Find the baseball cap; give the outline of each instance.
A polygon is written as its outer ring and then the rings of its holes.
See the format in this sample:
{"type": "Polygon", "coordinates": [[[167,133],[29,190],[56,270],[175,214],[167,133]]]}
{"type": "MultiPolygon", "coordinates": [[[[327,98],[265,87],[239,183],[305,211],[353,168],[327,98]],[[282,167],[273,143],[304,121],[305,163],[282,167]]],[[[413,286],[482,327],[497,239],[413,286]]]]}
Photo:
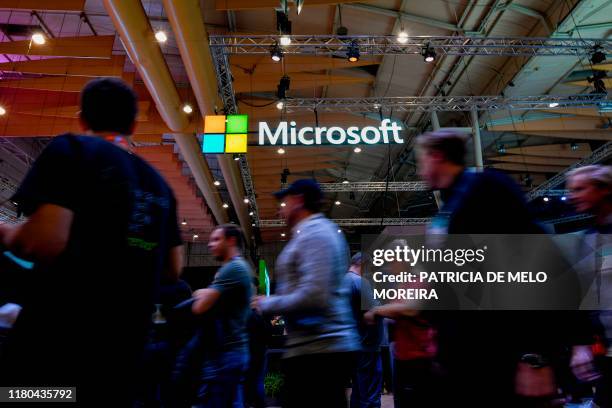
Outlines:
{"type": "Polygon", "coordinates": [[[313,179],[299,179],[292,183],[287,188],[273,193],[273,194],[277,199],[281,199],[288,195],[303,195],[305,200],[309,202],[317,202],[321,200],[323,195],[320,187],[318,183],[313,179]]]}

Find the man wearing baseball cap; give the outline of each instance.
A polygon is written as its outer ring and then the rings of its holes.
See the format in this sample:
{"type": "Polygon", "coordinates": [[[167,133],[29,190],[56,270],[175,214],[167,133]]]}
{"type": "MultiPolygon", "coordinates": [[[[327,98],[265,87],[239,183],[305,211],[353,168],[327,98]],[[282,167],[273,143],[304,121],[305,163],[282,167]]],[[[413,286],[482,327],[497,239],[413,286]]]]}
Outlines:
{"type": "Polygon", "coordinates": [[[291,238],[279,256],[275,270],[277,294],[267,297],[258,297],[253,300],[253,306],[264,314],[283,315],[287,324],[287,338],[284,362],[286,397],[285,408],[326,406],[333,407],[346,407],[345,388],[351,373],[356,351],[360,349],[356,330],[343,280],[348,266],[348,247],[343,235],[338,232],[338,226],[325,217],[320,211],[323,195],[317,182],[308,178],[296,181],[287,188],[273,194],[286,205],[280,207],[280,213],[291,230],[291,238]]]}

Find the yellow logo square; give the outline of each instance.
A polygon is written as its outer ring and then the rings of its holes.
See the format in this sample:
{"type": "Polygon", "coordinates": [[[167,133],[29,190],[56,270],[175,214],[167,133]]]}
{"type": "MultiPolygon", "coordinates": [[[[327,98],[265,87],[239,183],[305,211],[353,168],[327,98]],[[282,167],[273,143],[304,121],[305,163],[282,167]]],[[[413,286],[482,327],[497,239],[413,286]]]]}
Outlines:
{"type": "Polygon", "coordinates": [[[225,153],[247,153],[247,134],[226,134],[226,140],[225,153]]]}

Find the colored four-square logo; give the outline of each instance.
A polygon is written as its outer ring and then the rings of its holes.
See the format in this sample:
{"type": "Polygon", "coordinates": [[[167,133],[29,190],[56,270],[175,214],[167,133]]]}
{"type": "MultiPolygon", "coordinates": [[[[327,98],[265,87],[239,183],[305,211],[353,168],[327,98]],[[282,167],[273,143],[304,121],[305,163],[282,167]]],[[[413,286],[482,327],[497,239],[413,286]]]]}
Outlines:
{"type": "Polygon", "coordinates": [[[247,153],[247,147],[248,121],[248,115],[206,115],[205,119],[202,149],[204,154],[215,153],[213,154],[228,153],[247,153]]]}

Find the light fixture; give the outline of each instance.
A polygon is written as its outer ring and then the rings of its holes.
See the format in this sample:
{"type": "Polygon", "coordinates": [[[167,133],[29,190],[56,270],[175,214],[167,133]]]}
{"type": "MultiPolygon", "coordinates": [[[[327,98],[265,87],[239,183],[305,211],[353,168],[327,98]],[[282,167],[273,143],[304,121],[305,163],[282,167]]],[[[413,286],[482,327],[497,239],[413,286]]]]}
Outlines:
{"type": "Polygon", "coordinates": [[[195,239],[199,238],[199,235],[198,234],[194,234],[193,237],[193,239],[195,239]]]}
{"type": "Polygon", "coordinates": [[[381,105],[377,103],[376,102],[373,106],[374,109],[379,110],[381,106],[381,105]]]}
{"type": "Polygon", "coordinates": [[[359,147],[355,147],[354,150],[355,153],[359,153],[363,150],[359,147]]]}
{"type": "Polygon", "coordinates": [[[283,100],[287,97],[287,92],[290,88],[290,77],[286,75],[283,75],[280,80],[278,85],[277,86],[277,98],[282,101],[283,100]]]}
{"type": "Polygon", "coordinates": [[[246,205],[247,204],[250,202],[248,198],[245,197],[243,201],[246,205]]]}
{"type": "Polygon", "coordinates": [[[32,42],[33,42],[38,45],[43,45],[46,43],[46,39],[43,33],[37,32],[38,33],[34,33],[31,37],[32,42]]]}
{"type": "Polygon", "coordinates": [[[253,228],[254,227],[257,225],[254,223],[251,224],[253,228]]]}
{"type": "Polygon", "coordinates": [[[226,209],[230,207],[229,206],[227,203],[223,203],[222,207],[226,209]]]}
{"type": "Polygon", "coordinates": [[[349,62],[356,62],[359,60],[360,56],[359,46],[357,42],[358,41],[353,40],[347,49],[347,58],[349,62]]]}
{"type": "Polygon", "coordinates": [[[0,116],[5,115],[6,113],[6,109],[4,107],[0,106],[0,116]]]}
{"type": "Polygon", "coordinates": [[[278,149],[277,152],[279,154],[285,154],[285,151],[282,147],[278,149]]]}
{"type": "Polygon", "coordinates": [[[340,234],[342,231],[343,230],[339,229],[336,231],[340,234]]]}
{"type": "Polygon", "coordinates": [[[356,198],[355,193],[354,191],[350,191],[349,194],[349,199],[353,201],[355,201],[356,198]]]}
{"type": "Polygon", "coordinates": [[[233,157],[234,161],[239,161],[240,159],[240,155],[236,154],[234,154],[233,157]]]}
{"type": "Polygon", "coordinates": [[[523,178],[523,182],[527,188],[528,187],[531,188],[533,184],[533,180],[530,174],[526,174],[523,178]]]}
{"type": "Polygon", "coordinates": [[[591,62],[594,64],[598,64],[606,60],[606,54],[601,51],[598,50],[594,52],[591,57],[591,62]]]}
{"type": "Polygon", "coordinates": [[[167,40],[168,39],[166,34],[165,31],[161,30],[160,30],[156,32],[155,35],[156,40],[160,43],[165,43],[167,40]]]}
{"type": "Polygon", "coordinates": [[[298,230],[296,231],[298,235],[301,231],[299,230],[298,230]]]}
{"type": "Polygon", "coordinates": [[[341,205],[341,202],[337,200],[335,202],[336,207],[337,206],[341,205]]]}
{"type": "Polygon", "coordinates": [[[546,195],[543,199],[544,202],[549,202],[549,197],[546,197],[546,195]]]}
{"type": "Polygon", "coordinates": [[[397,40],[398,42],[403,44],[407,42],[408,40],[408,33],[402,28],[400,32],[398,33],[397,40]]]}
{"type": "Polygon", "coordinates": [[[342,182],[342,184],[349,184],[349,180],[345,178],[342,182]]]}
{"type": "Polygon", "coordinates": [[[191,105],[189,104],[185,104],[182,109],[184,113],[189,114],[191,114],[193,111],[193,109],[191,105]]]}
{"type": "Polygon", "coordinates": [[[221,182],[217,180],[216,180],[212,183],[216,186],[220,186],[221,184],[221,182]]]}
{"type": "Polygon", "coordinates": [[[187,225],[187,222],[185,218],[184,218],[181,223],[182,226],[187,225]]]}
{"type": "Polygon", "coordinates": [[[270,51],[271,57],[273,61],[278,62],[282,59],[283,54],[282,51],[278,45],[279,44],[275,44],[271,49],[270,51]]]}
{"type": "Polygon", "coordinates": [[[497,150],[498,154],[505,154],[506,152],[506,148],[504,144],[501,144],[499,145],[497,150]]]}
{"type": "Polygon", "coordinates": [[[287,235],[285,233],[281,233],[281,237],[285,237],[287,235]]]}
{"type": "Polygon", "coordinates": [[[277,102],[276,107],[278,110],[282,110],[284,107],[284,103],[281,99],[281,101],[277,102]]]}
{"type": "Polygon", "coordinates": [[[574,151],[578,150],[579,146],[577,143],[574,142],[570,144],[570,148],[573,152],[574,151]]]}
{"type": "Polygon", "coordinates": [[[288,35],[283,35],[280,37],[280,41],[279,41],[281,46],[287,46],[291,44],[291,37],[288,35]]]}
{"type": "Polygon", "coordinates": [[[566,196],[562,196],[561,199],[561,201],[566,201],[567,199],[567,197],[566,196]]]}
{"type": "Polygon", "coordinates": [[[427,45],[427,46],[422,48],[421,53],[421,54],[424,58],[424,62],[430,63],[434,61],[436,57],[436,54],[434,50],[429,46],[431,45],[427,45]]]}
{"type": "Polygon", "coordinates": [[[550,104],[549,102],[549,107],[552,108],[558,107],[559,105],[559,103],[557,102],[551,102],[550,104]]]}
{"type": "Polygon", "coordinates": [[[280,205],[281,207],[285,207],[286,205],[286,203],[285,202],[281,202],[280,205]]]}
{"type": "Polygon", "coordinates": [[[250,214],[248,215],[253,216],[254,214],[254,212],[252,211],[248,213],[250,214]]]}

